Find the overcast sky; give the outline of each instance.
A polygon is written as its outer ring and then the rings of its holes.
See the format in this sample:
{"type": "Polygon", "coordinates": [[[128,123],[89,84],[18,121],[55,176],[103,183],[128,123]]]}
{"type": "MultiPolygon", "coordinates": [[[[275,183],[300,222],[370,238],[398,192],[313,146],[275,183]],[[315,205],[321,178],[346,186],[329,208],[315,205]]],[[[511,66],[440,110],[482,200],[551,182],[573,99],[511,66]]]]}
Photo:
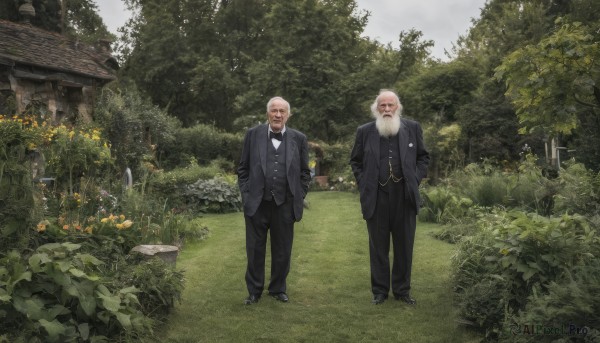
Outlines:
{"type": "MultiPolygon", "coordinates": [[[[356,0],[359,8],[370,12],[369,21],[363,35],[375,39],[384,44],[391,43],[394,48],[398,48],[398,39],[400,31],[407,31],[413,28],[422,31],[424,40],[432,40],[436,43],[432,51],[432,56],[445,60],[444,49],[451,50],[452,44],[460,35],[464,35],[472,24],[471,19],[479,17],[481,9],[487,0],[356,0]]],[[[129,16],[121,0],[95,0],[105,23],[112,32],[116,33],[117,28],[124,25],[129,16]]]]}

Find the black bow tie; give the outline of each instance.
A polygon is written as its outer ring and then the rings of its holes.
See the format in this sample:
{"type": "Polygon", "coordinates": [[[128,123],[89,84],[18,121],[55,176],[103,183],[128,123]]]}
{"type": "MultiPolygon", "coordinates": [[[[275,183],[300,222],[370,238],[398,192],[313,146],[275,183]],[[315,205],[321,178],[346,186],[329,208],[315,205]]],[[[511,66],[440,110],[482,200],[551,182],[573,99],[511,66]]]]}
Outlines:
{"type": "Polygon", "coordinates": [[[270,131],[269,134],[269,138],[272,139],[274,138],[280,141],[284,140],[283,139],[283,135],[282,132],[274,133],[276,132],[270,131]]]}

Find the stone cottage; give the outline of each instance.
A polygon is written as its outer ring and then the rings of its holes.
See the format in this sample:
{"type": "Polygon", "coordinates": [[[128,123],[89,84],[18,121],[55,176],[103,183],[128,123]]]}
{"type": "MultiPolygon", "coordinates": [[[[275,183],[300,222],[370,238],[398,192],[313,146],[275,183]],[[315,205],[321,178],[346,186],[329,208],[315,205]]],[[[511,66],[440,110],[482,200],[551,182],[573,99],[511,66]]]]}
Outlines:
{"type": "Polygon", "coordinates": [[[116,78],[117,61],[111,54],[109,42],[105,41],[97,46],[89,46],[56,33],[43,30],[29,24],[29,16],[34,14],[33,7],[27,8],[22,5],[19,13],[25,18],[21,23],[0,20],[0,114],[20,114],[32,109],[44,109],[55,124],[65,119],[91,121],[93,113],[94,96],[97,89],[116,78]]]}

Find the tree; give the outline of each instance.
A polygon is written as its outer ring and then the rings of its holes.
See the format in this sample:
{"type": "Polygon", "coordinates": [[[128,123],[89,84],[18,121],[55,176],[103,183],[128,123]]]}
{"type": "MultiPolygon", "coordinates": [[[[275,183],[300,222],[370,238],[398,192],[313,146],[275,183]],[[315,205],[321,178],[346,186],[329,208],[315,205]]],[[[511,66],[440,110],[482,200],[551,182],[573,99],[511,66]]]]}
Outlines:
{"type": "MultiPolygon", "coordinates": [[[[33,0],[32,5],[35,10],[35,16],[31,20],[32,25],[39,27],[48,31],[61,33],[86,43],[94,43],[101,39],[105,39],[114,40],[115,37],[109,32],[102,19],[98,14],[98,9],[94,0],[33,0]]],[[[0,19],[10,20],[16,22],[20,21],[19,8],[22,4],[22,0],[5,0],[0,3],[0,19]]]]}
{"type": "Polygon", "coordinates": [[[589,33],[590,29],[578,23],[568,24],[563,25],[553,34],[535,45],[526,46],[510,54],[497,69],[496,78],[507,80],[507,94],[515,106],[523,132],[536,128],[541,127],[552,135],[569,134],[578,126],[578,113],[585,111],[597,115],[600,108],[600,89],[596,83],[600,76],[600,46],[593,36],[589,33]]]}

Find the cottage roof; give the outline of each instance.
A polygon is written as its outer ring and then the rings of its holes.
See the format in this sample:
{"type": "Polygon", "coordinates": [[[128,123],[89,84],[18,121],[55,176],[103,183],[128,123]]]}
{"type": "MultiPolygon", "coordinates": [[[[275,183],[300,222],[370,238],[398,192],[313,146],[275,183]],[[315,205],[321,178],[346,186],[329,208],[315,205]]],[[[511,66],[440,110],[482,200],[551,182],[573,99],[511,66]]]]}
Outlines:
{"type": "Polygon", "coordinates": [[[77,42],[57,33],[51,32],[26,24],[17,23],[4,20],[0,20],[0,64],[19,65],[25,65],[79,75],[107,81],[116,79],[115,72],[110,66],[114,60],[109,51],[105,51],[77,42]]]}

